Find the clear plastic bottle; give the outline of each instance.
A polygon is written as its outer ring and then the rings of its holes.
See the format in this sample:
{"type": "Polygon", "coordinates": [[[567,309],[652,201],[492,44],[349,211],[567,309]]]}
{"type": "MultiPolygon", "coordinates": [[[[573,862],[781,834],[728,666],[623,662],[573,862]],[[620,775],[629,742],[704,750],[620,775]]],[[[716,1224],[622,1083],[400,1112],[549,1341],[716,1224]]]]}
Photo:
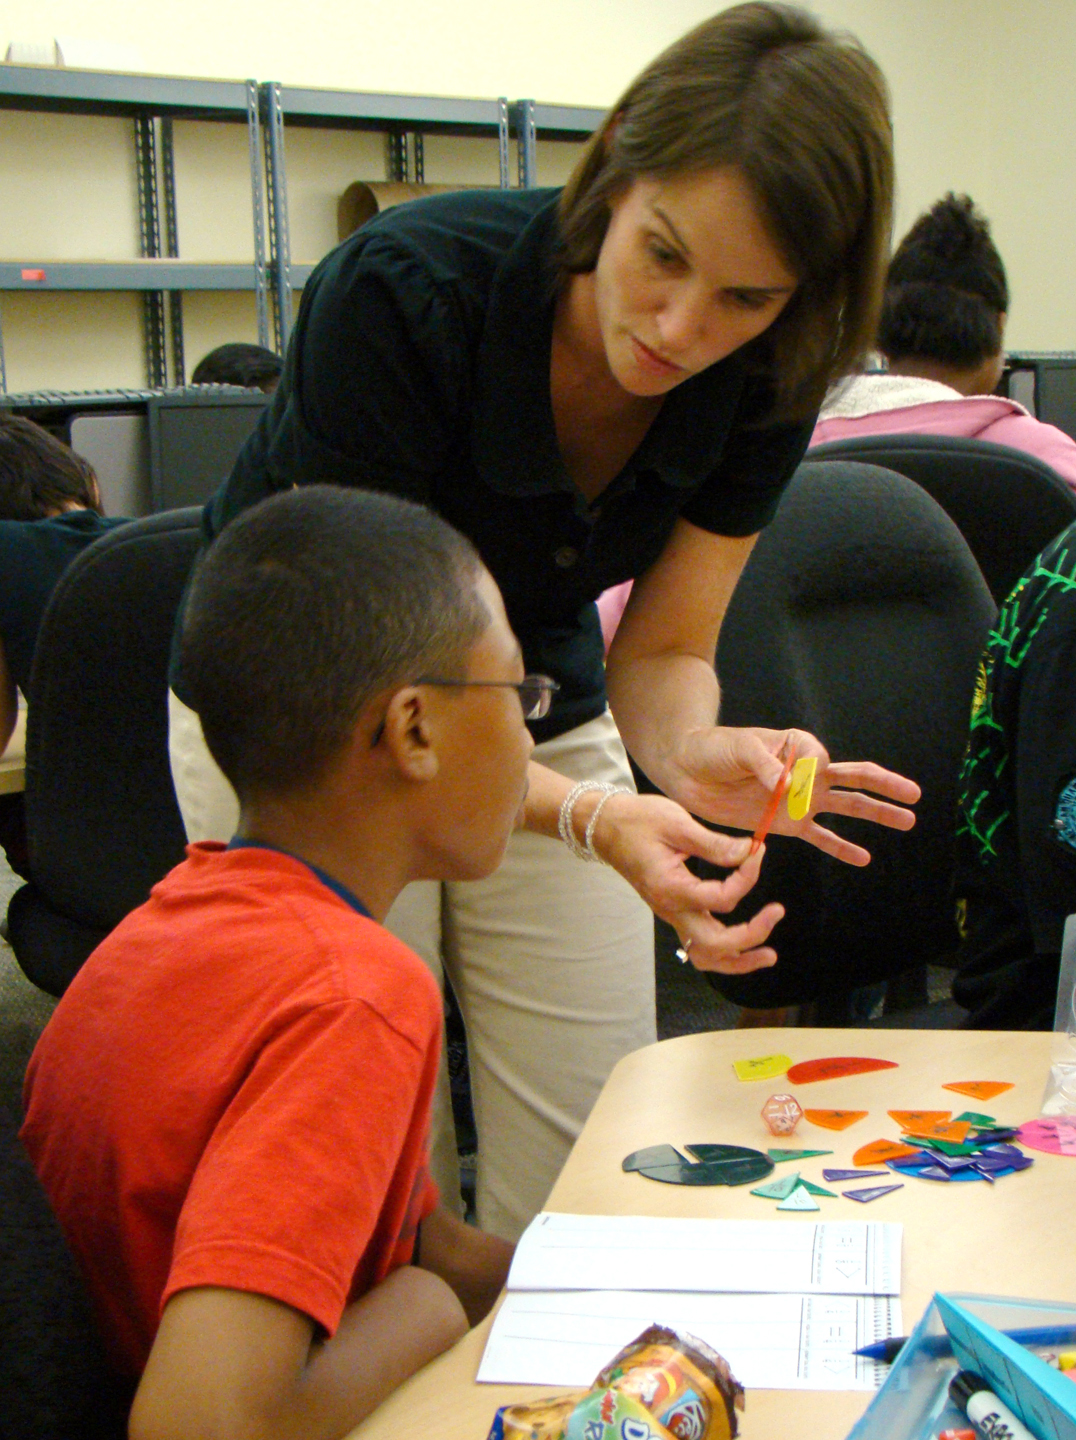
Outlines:
{"type": "Polygon", "coordinates": [[[1076,915],[1070,915],[1065,923],[1060,960],[1060,969],[1050,1073],[1044,1094],[1041,1113],[1045,1116],[1076,1115],[1076,915]]]}

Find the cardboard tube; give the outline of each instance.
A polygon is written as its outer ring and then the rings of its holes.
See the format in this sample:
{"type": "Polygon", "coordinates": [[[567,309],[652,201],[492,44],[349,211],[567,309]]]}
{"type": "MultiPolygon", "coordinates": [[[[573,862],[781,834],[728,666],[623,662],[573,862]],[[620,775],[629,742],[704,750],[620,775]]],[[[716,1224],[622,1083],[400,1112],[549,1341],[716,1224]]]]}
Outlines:
{"type": "Polygon", "coordinates": [[[410,200],[437,193],[483,188],[475,185],[423,184],[404,182],[370,182],[356,181],[349,185],[339,198],[337,210],[339,240],[345,239],[380,211],[410,200]]]}

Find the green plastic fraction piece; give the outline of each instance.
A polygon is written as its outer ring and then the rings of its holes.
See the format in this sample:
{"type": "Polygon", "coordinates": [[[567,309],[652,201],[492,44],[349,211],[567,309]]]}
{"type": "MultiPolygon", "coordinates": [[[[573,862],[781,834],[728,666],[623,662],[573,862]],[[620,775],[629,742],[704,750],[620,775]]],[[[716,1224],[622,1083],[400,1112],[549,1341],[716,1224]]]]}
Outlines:
{"type": "Polygon", "coordinates": [[[924,1147],[940,1151],[949,1156],[962,1156],[974,1154],[978,1147],[976,1143],[966,1141],[960,1143],[935,1139],[931,1139],[924,1142],[924,1147]]]}
{"type": "Polygon", "coordinates": [[[770,1159],[775,1162],[798,1160],[833,1154],[834,1152],[830,1150],[769,1148],[767,1152],[770,1159]]]}
{"type": "Polygon", "coordinates": [[[808,1192],[804,1186],[800,1183],[789,1196],[778,1204],[777,1209],[785,1211],[816,1211],[820,1209],[818,1203],[808,1192]]]}
{"type": "Polygon", "coordinates": [[[798,1171],[784,1176],[779,1180],[771,1182],[765,1185],[752,1189],[750,1193],[763,1198],[784,1200],[792,1193],[800,1182],[798,1171]]]}
{"type": "Polygon", "coordinates": [[[976,1128],[988,1128],[996,1126],[997,1122],[995,1117],[975,1112],[967,1111],[954,1118],[958,1122],[968,1122],[976,1128]]]}
{"type": "Polygon", "coordinates": [[[806,1180],[801,1180],[800,1184],[811,1196],[820,1196],[830,1198],[838,1198],[837,1193],[806,1180]]]}

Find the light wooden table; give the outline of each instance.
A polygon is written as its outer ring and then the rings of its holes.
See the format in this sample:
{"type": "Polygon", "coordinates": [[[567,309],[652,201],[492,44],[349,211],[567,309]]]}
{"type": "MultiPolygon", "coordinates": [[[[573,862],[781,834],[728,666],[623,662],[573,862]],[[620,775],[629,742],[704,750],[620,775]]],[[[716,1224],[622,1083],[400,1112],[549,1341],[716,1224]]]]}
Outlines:
{"type": "MultiPolygon", "coordinates": [[[[886,1109],[976,1109],[1016,1124],[1037,1116],[1049,1064],[1051,1036],[1039,1033],[775,1029],[707,1033],[659,1043],[624,1058],[611,1075],[546,1204],[550,1211],[815,1221],[828,1218],[903,1221],[902,1307],[905,1331],[909,1333],[937,1288],[1071,1301],[1076,1299],[1076,1253],[1071,1226],[1076,1190],[1076,1160],[1029,1151],[1036,1163],[1026,1171],[990,1184],[947,1185],[911,1179],[902,1189],[867,1205],[822,1198],[820,1212],[798,1217],[749,1194],[749,1188],[698,1188],[663,1185],[620,1170],[621,1159],[632,1150],[657,1143],[724,1142],[834,1150],[833,1156],[778,1166],[775,1177],[790,1167],[819,1182],[823,1166],[847,1167],[856,1148],[876,1138],[898,1138],[886,1109]],[[778,1052],[797,1060],[836,1055],[865,1055],[897,1061],[900,1068],[796,1088],[781,1080],[745,1083],[736,1080],[731,1061],[778,1052]],[[842,1133],[827,1131],[802,1122],[794,1138],[777,1142],[766,1130],[758,1112],[769,1094],[791,1088],[804,1107],[866,1109],[870,1116],[842,1133]],[[987,1103],[941,1089],[944,1081],[1007,1080],[1016,1087],[987,1103]]],[[[475,1385],[489,1320],[409,1381],[352,1433],[360,1440],[484,1440],[498,1405],[548,1392],[549,1388],[475,1385]]],[[[867,1392],[750,1391],[741,1425],[743,1440],[785,1440],[799,1433],[815,1440],[841,1440],[872,1397],[867,1392]]]]}
{"type": "Polygon", "coordinates": [[[26,710],[20,709],[15,729],[7,746],[0,758],[0,794],[21,792],[25,787],[25,746],[26,710]]]}

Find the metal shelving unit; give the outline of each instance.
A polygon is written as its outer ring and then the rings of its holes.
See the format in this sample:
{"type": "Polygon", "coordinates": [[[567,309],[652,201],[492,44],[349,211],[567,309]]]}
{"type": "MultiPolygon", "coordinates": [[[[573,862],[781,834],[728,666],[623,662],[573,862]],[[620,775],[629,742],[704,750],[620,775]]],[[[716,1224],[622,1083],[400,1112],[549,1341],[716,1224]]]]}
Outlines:
{"type": "MultiPolygon", "coordinates": [[[[0,64],[0,108],[20,111],[81,114],[132,119],[137,171],[141,260],[126,262],[44,262],[32,259],[0,263],[0,290],[125,290],[143,293],[147,380],[151,388],[168,384],[167,338],[170,330],[173,383],[184,383],[182,296],[184,290],[253,290],[256,295],[259,341],[268,345],[268,276],[266,267],[261,170],[259,93],[256,82],[205,80],[0,64]],[[255,259],[253,265],[194,263],[180,261],[173,152],[172,124],[175,118],[242,123],[248,127],[255,259]]],[[[2,337],[0,333],[0,394],[6,389],[2,337]]]]}
{"type": "Polygon", "coordinates": [[[262,85],[262,119],[265,127],[271,290],[274,301],[274,331],[277,348],[282,354],[291,328],[291,295],[302,279],[291,262],[286,190],[284,126],[373,130],[385,133],[387,180],[424,182],[424,135],[430,133],[498,137],[500,187],[509,187],[510,144],[514,138],[517,151],[517,183],[526,189],[537,184],[536,139],[581,140],[588,137],[605,116],[603,110],[540,104],[532,100],[487,100],[301,89],[273,83],[262,85]]]}
{"type": "MultiPolygon", "coordinates": [[[[291,264],[284,137],[285,125],[382,131],[386,141],[386,179],[424,182],[424,134],[498,137],[500,186],[508,188],[511,141],[517,146],[517,185],[529,188],[537,183],[537,139],[584,140],[604,118],[602,110],[517,101],[383,94],[299,88],[273,83],[202,80],[0,64],[0,108],[126,117],[134,122],[142,259],[120,262],[0,261],[0,291],[126,291],[143,293],[147,380],[151,389],[168,385],[167,336],[171,336],[173,384],[184,384],[182,297],[184,291],[251,290],[255,292],[259,343],[270,345],[270,308],[274,347],[282,354],[292,327],[292,290],[302,288],[313,266],[291,264]],[[245,123],[248,129],[255,262],[251,265],[191,263],[180,259],[171,126],[175,118],[245,123]],[[265,188],[261,179],[264,148],[265,188]]],[[[2,338],[0,333],[0,395],[6,390],[2,338]]]]}

